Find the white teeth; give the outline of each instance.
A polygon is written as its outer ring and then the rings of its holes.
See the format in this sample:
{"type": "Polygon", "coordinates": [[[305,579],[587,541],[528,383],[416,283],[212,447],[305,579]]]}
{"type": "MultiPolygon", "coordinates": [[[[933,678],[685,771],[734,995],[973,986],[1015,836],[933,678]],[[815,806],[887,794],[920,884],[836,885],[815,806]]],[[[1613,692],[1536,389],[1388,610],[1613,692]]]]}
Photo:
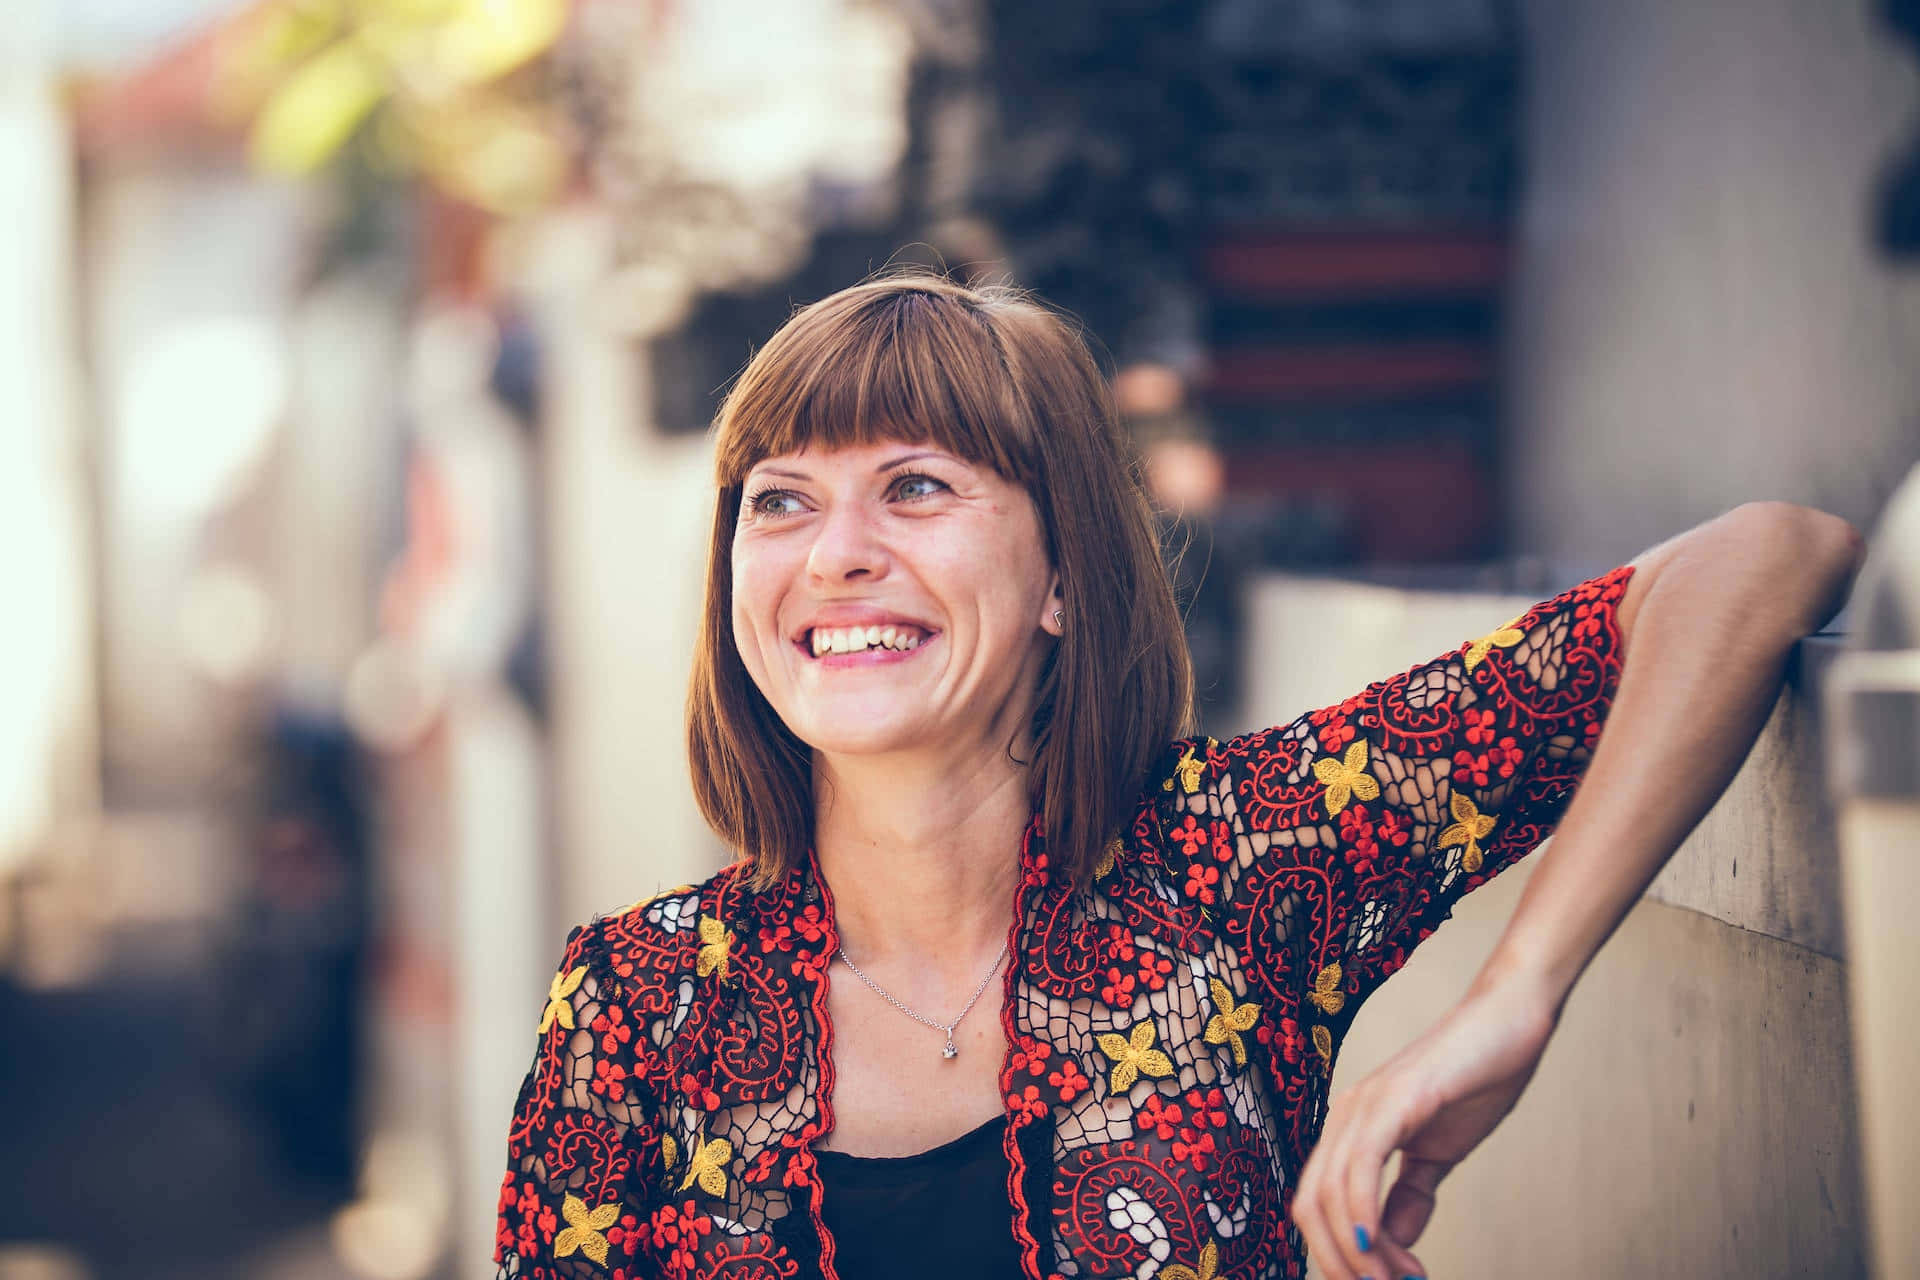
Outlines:
{"type": "Polygon", "coordinates": [[[923,638],[893,625],[872,625],[864,628],[831,629],[815,628],[810,632],[809,643],[814,656],[860,652],[872,647],[883,647],[898,651],[909,651],[918,647],[923,638]]]}

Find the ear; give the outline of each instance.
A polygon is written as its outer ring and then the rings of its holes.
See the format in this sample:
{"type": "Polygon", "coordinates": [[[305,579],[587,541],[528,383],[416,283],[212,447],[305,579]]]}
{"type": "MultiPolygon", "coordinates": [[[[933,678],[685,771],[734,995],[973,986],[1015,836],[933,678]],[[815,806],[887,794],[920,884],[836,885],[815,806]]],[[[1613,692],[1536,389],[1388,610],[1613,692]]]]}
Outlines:
{"type": "Polygon", "coordinates": [[[1065,633],[1065,604],[1059,577],[1057,573],[1052,577],[1048,594],[1044,603],[1040,623],[1041,629],[1054,637],[1059,638],[1065,633]],[[1056,620],[1056,612],[1062,615],[1056,620]]]}

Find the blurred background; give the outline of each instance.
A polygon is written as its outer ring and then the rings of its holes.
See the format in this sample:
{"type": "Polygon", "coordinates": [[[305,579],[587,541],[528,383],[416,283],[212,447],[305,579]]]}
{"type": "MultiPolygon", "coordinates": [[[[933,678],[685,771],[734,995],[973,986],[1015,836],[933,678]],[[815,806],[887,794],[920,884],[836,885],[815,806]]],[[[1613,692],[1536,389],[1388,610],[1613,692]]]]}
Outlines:
{"type": "Polygon", "coordinates": [[[0,16],[0,882],[0,1276],[8,1280],[488,1276],[506,1122],[565,927],[721,864],[687,790],[680,718],[710,509],[706,426],[729,379],[793,309],[894,262],[1025,284],[1083,318],[1100,346],[1173,544],[1210,730],[1273,714],[1246,686],[1272,644],[1249,600],[1276,573],[1541,597],[1749,498],[1798,500],[1871,527],[1920,446],[1920,3],[1828,0],[7,0],[0,16]]]}

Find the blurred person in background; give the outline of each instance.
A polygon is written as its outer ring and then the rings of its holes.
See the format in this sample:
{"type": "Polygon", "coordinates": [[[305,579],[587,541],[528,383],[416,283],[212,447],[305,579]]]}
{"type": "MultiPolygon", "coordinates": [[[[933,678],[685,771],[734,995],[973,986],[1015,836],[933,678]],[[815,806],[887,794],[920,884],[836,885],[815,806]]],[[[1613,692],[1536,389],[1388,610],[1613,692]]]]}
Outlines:
{"type": "Polygon", "coordinates": [[[913,276],[869,281],[800,310],[750,361],[717,418],[717,505],[688,720],[696,796],[739,861],[699,885],[669,891],[574,929],[537,1020],[537,1050],[513,1116],[495,1241],[501,1276],[953,1275],[1158,1274],[1164,1278],[1302,1276],[1309,1250],[1333,1280],[1424,1274],[1414,1253],[1443,1177],[1500,1122],[1527,1084],[1585,965],[1740,766],[1775,699],[1789,650],[1842,601],[1862,547],[1846,521],[1787,503],[1749,503],[1537,604],[1458,648],[1282,726],[1225,740],[1191,736],[1190,663],[1172,593],[1108,390],[1072,328],[1018,292],[913,276]],[[1328,1097],[1334,1060],[1358,1008],[1460,901],[1558,830],[1559,837],[1472,988],[1341,1098],[1328,1097]]]}

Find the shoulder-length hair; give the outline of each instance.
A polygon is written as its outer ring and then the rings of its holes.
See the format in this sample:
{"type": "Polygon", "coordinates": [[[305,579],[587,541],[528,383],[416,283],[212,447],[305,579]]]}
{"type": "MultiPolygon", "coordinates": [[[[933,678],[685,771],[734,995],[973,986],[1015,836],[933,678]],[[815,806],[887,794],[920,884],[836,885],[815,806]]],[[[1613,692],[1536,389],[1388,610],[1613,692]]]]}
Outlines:
{"type": "Polygon", "coordinates": [[[870,280],[800,309],[750,361],[723,402],[715,423],[717,500],[711,536],[704,609],[688,704],[688,738],[694,789],[704,816],[765,887],[804,861],[815,835],[811,750],[779,718],[743,667],[732,633],[731,554],[746,474],[762,460],[812,447],[829,449],[890,439],[931,444],[1022,485],[1034,501],[1064,598],[1064,634],[1044,660],[1032,716],[1031,799],[1043,822],[1052,871],[1084,884],[1108,839],[1129,827],[1151,759],[1170,742],[1192,731],[1192,668],[1180,618],[1130,449],[1119,431],[1108,387],[1077,330],[1062,317],[1010,286],[966,287],[942,277],[914,274],[870,280]]]}

